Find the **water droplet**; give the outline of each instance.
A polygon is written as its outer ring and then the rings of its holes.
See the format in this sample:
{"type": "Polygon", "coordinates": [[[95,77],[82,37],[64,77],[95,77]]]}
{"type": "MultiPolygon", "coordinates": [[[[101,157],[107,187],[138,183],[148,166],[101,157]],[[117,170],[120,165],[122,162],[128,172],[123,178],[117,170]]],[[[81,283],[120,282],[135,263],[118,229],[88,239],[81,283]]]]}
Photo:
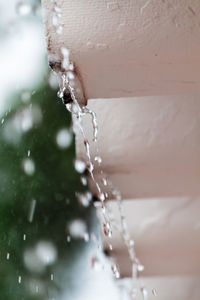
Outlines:
{"type": "Polygon", "coordinates": [[[144,266],[141,264],[139,264],[137,268],[139,272],[145,271],[144,270],[144,266]]]}
{"type": "Polygon", "coordinates": [[[100,193],[99,196],[99,200],[103,202],[104,200],[105,202],[105,194],[104,193],[100,193]]]}
{"type": "Polygon", "coordinates": [[[66,47],[61,47],[61,53],[63,57],[62,64],[62,68],[65,70],[69,70],[70,63],[69,56],[70,58],[70,53],[69,49],[65,48],[66,47]]]}
{"type": "Polygon", "coordinates": [[[132,299],[136,299],[137,295],[137,290],[134,286],[131,290],[130,295],[132,299]]]}
{"type": "Polygon", "coordinates": [[[50,265],[54,263],[56,261],[57,257],[57,251],[54,245],[50,242],[44,241],[42,241],[38,243],[36,247],[36,254],[40,260],[44,265],[50,265]]]}
{"type": "Polygon", "coordinates": [[[74,163],[75,170],[79,173],[83,173],[86,169],[86,163],[84,161],[77,159],[76,159],[74,163]]]}
{"type": "Polygon", "coordinates": [[[99,156],[95,156],[94,160],[98,162],[99,166],[102,162],[102,158],[99,156]]]}
{"type": "Polygon", "coordinates": [[[120,273],[117,265],[116,264],[112,264],[111,269],[116,279],[119,279],[120,277],[120,273]]]}
{"type": "Polygon", "coordinates": [[[54,27],[58,27],[59,25],[59,19],[57,14],[53,14],[52,19],[52,23],[54,27]]]}
{"type": "Polygon", "coordinates": [[[108,185],[108,182],[106,178],[102,178],[103,185],[106,186],[108,185]]]}
{"type": "Polygon", "coordinates": [[[29,91],[23,91],[21,94],[21,99],[23,103],[26,103],[30,101],[31,97],[31,92],[29,91]]]}
{"type": "Polygon", "coordinates": [[[74,220],[69,224],[68,229],[71,236],[75,238],[82,238],[84,235],[86,231],[87,233],[87,228],[85,223],[84,221],[80,219],[75,219],[77,220],[74,220]]]}
{"type": "Polygon", "coordinates": [[[152,294],[155,296],[157,296],[157,291],[154,287],[152,290],[152,294]]]}
{"type": "Polygon", "coordinates": [[[19,1],[16,6],[16,10],[18,14],[18,15],[23,16],[27,16],[31,14],[32,12],[32,6],[30,4],[23,1],[19,1]]]}
{"type": "Polygon", "coordinates": [[[71,145],[72,141],[72,136],[71,132],[67,129],[61,129],[57,134],[56,138],[57,146],[58,144],[59,148],[64,149],[68,148],[71,145]]]}
{"type": "Polygon", "coordinates": [[[34,199],[32,199],[30,205],[28,215],[28,220],[31,224],[32,222],[34,217],[36,205],[36,200],[34,199]]]}
{"type": "Polygon", "coordinates": [[[83,186],[87,186],[87,178],[85,176],[81,176],[81,182],[83,186]]]}
{"type": "Polygon", "coordinates": [[[28,176],[32,176],[34,174],[35,170],[35,165],[33,160],[29,158],[27,158],[23,160],[23,167],[24,171],[28,176]]]}
{"type": "Polygon", "coordinates": [[[59,34],[62,34],[63,30],[63,25],[59,25],[57,28],[56,32],[59,34]]]}
{"type": "Polygon", "coordinates": [[[83,238],[85,242],[88,242],[89,240],[89,234],[88,233],[84,233],[83,238]]]}
{"type": "Polygon", "coordinates": [[[99,259],[95,256],[94,255],[91,259],[91,266],[94,271],[98,272],[102,270],[103,268],[103,266],[99,259]]]}
{"type": "Polygon", "coordinates": [[[78,200],[81,205],[85,207],[88,207],[90,205],[92,198],[92,194],[90,192],[86,192],[83,194],[78,194],[77,197],[78,195],[78,200]]]}
{"type": "Polygon", "coordinates": [[[140,288],[143,298],[143,300],[147,300],[148,296],[148,293],[146,288],[145,287],[141,287],[141,290],[140,288]]]}
{"type": "Polygon", "coordinates": [[[113,248],[113,247],[110,243],[109,246],[109,250],[111,250],[112,252],[113,248]]]}
{"type": "Polygon", "coordinates": [[[68,234],[67,239],[68,244],[71,240],[71,238],[68,234]]]}
{"type": "Polygon", "coordinates": [[[103,229],[105,230],[103,230],[105,235],[109,237],[113,236],[112,235],[111,227],[109,222],[107,222],[103,224],[103,229]]]}

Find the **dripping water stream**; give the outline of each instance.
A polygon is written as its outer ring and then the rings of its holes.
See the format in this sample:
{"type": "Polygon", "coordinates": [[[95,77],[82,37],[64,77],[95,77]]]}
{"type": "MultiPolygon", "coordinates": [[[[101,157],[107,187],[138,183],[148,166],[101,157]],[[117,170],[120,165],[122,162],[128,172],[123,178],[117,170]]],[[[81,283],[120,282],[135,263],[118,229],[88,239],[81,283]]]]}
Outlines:
{"type": "MultiPolygon", "coordinates": [[[[87,135],[83,126],[82,120],[84,115],[89,115],[91,118],[93,130],[93,142],[96,143],[98,138],[98,123],[97,118],[95,113],[86,106],[81,106],[75,94],[75,90],[73,86],[76,84],[72,81],[76,80],[76,75],[71,76],[71,69],[70,72],[70,76],[68,76],[69,69],[65,69],[65,73],[60,74],[60,89],[58,93],[58,97],[62,99],[64,104],[66,108],[72,115],[73,125],[73,129],[76,134],[81,134],[82,136],[86,154],[87,158],[87,168],[91,178],[95,186],[98,193],[97,197],[101,204],[101,211],[103,218],[103,223],[102,225],[104,234],[109,238],[113,237],[112,236],[112,221],[110,220],[109,213],[105,201],[108,197],[108,195],[101,187],[94,175],[95,167],[93,162],[91,156],[90,144],[87,138],[87,135]],[[70,93],[71,97],[71,101],[66,103],[65,98],[65,93],[70,93]]],[[[102,171],[100,171],[104,185],[104,186],[109,185],[113,199],[117,201],[120,217],[120,226],[118,226],[124,243],[127,249],[132,267],[132,271],[133,287],[131,291],[131,297],[134,299],[136,295],[136,288],[134,287],[134,283],[137,278],[138,271],[143,271],[144,267],[140,263],[137,257],[135,252],[134,241],[130,237],[129,231],[127,225],[126,218],[124,210],[123,199],[119,190],[114,187],[112,183],[102,171]]],[[[111,269],[116,279],[120,278],[119,270],[117,264],[112,264],[111,269]]],[[[95,160],[98,161],[99,165],[102,163],[98,148],[96,146],[96,152],[98,155],[95,156],[95,160]]],[[[67,60],[64,54],[63,59],[68,61],[68,66],[66,61],[61,64],[70,67],[72,64],[67,56],[67,60]]],[[[145,300],[147,299],[147,292],[145,288],[140,289],[144,299],[145,300]]],[[[109,245],[110,250],[114,249],[110,240],[109,245]]],[[[69,52],[62,49],[62,53],[69,53],[69,52]]]]}
{"type": "MultiPolygon", "coordinates": [[[[101,212],[103,219],[103,224],[102,224],[104,235],[111,239],[112,235],[112,221],[105,201],[109,195],[105,192],[96,179],[94,174],[95,166],[92,160],[91,155],[90,144],[88,140],[85,128],[84,128],[82,120],[84,115],[89,115],[91,118],[93,130],[93,142],[96,143],[98,138],[98,123],[96,113],[84,105],[80,105],[81,102],[77,94],[83,94],[80,90],[80,83],[74,71],[74,66],[70,59],[69,54],[70,54],[68,49],[63,46],[60,50],[60,55],[62,59],[60,70],[56,70],[57,76],[58,74],[60,88],[58,92],[58,97],[61,98],[67,110],[72,114],[73,128],[74,133],[82,135],[87,161],[87,169],[98,193],[97,196],[101,206],[101,212]],[[71,100],[66,101],[66,96],[69,92],[71,100]],[[77,93],[76,88],[78,87],[79,92],[77,93]]],[[[135,286],[135,282],[138,276],[138,272],[143,271],[144,267],[140,263],[136,255],[134,241],[131,239],[127,225],[122,196],[119,190],[115,188],[110,180],[105,175],[102,170],[100,172],[102,176],[101,180],[104,186],[108,185],[111,191],[112,198],[117,201],[120,217],[120,226],[116,226],[120,231],[124,245],[125,245],[128,252],[132,268],[132,282],[133,282],[130,294],[131,298],[135,300],[137,293],[137,289],[135,286]]],[[[56,30],[57,34],[61,34],[63,29],[60,24],[61,10],[55,0],[51,0],[53,4],[52,17],[52,23],[56,30]]],[[[116,279],[121,278],[117,264],[112,264],[111,269],[116,279]]],[[[148,296],[147,289],[143,286],[141,286],[140,290],[144,300],[147,300],[148,296]]],[[[96,145],[96,150],[95,160],[100,164],[102,163],[102,159],[99,155],[99,150],[96,145]]],[[[108,249],[113,250],[112,242],[110,240],[108,249]]]]}

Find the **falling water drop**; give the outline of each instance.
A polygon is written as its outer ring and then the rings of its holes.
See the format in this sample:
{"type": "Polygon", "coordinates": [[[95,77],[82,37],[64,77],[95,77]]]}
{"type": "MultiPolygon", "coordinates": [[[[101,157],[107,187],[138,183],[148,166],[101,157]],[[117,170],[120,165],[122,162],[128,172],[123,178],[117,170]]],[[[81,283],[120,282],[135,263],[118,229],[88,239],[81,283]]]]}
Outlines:
{"type": "Polygon", "coordinates": [[[83,186],[87,186],[87,178],[85,176],[81,176],[81,182],[83,186]]]}
{"type": "Polygon", "coordinates": [[[84,161],[77,159],[76,159],[74,163],[75,170],[79,173],[83,173],[86,169],[86,163],[84,161]]]}
{"type": "Polygon", "coordinates": [[[102,270],[103,268],[103,266],[101,262],[98,258],[99,257],[93,256],[91,259],[91,266],[94,271],[98,272],[102,270]]]}
{"type": "Polygon", "coordinates": [[[27,16],[31,14],[32,12],[32,8],[31,4],[27,3],[24,1],[19,1],[16,6],[16,10],[19,16],[27,16]]]}
{"type": "Polygon", "coordinates": [[[102,158],[99,156],[95,156],[94,160],[98,162],[99,166],[102,162],[102,158]]]}
{"type": "Polygon", "coordinates": [[[110,224],[111,223],[107,222],[103,224],[104,233],[107,237],[111,238],[112,237],[112,233],[110,224]]]}
{"type": "Polygon", "coordinates": [[[34,199],[32,199],[30,205],[28,215],[28,220],[31,224],[32,223],[34,216],[36,205],[36,200],[34,199]]]}
{"type": "Polygon", "coordinates": [[[116,264],[112,264],[111,269],[116,279],[119,279],[120,278],[120,274],[118,266],[116,264]]]}
{"type": "Polygon", "coordinates": [[[148,298],[148,293],[146,288],[145,287],[141,287],[140,289],[143,297],[143,300],[147,300],[148,298]]]}
{"type": "Polygon", "coordinates": [[[54,263],[56,261],[57,257],[57,251],[54,245],[50,242],[44,241],[42,241],[38,243],[36,247],[36,254],[42,263],[46,265],[50,265],[54,263]]]}
{"type": "Polygon", "coordinates": [[[21,99],[23,103],[26,103],[30,101],[31,97],[31,92],[29,91],[23,91],[21,94],[21,99]]]}
{"type": "Polygon", "coordinates": [[[57,133],[56,140],[57,144],[59,148],[64,149],[68,148],[71,145],[72,141],[72,136],[71,132],[67,129],[62,129],[57,133]]]}
{"type": "Polygon", "coordinates": [[[84,235],[86,231],[87,233],[87,228],[85,223],[84,221],[80,219],[75,219],[77,220],[74,220],[69,224],[68,229],[71,236],[75,238],[82,238],[84,235]]]}
{"type": "Polygon", "coordinates": [[[29,158],[27,158],[23,160],[23,167],[24,171],[28,176],[32,176],[34,174],[35,170],[35,164],[33,160],[29,158]]]}
{"type": "Polygon", "coordinates": [[[81,205],[85,207],[88,207],[90,205],[92,198],[92,194],[90,192],[86,192],[83,194],[78,194],[77,197],[78,195],[78,200],[81,205]]]}
{"type": "Polygon", "coordinates": [[[108,182],[106,178],[102,178],[102,182],[104,186],[107,186],[108,184],[108,182]]]}
{"type": "Polygon", "coordinates": [[[154,287],[152,290],[152,294],[155,296],[157,296],[157,291],[154,287]]]}
{"type": "Polygon", "coordinates": [[[144,271],[144,266],[141,264],[140,263],[137,267],[138,271],[140,272],[144,271]]]}

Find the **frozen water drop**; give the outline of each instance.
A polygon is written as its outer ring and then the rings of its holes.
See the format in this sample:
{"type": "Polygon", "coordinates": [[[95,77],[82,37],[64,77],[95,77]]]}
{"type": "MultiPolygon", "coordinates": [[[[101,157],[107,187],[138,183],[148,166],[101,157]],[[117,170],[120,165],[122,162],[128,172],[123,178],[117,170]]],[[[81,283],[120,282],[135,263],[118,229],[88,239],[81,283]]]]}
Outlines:
{"type": "Polygon", "coordinates": [[[54,275],[52,273],[50,277],[51,281],[55,280],[54,279],[54,275]]]}
{"type": "Polygon", "coordinates": [[[71,240],[71,236],[68,235],[67,238],[67,239],[68,244],[71,240]]]}
{"type": "Polygon", "coordinates": [[[23,239],[25,242],[26,238],[26,234],[23,235],[23,239]]]}
{"type": "Polygon", "coordinates": [[[22,277],[20,276],[18,276],[18,282],[20,285],[22,281],[22,277]]]}
{"type": "Polygon", "coordinates": [[[6,258],[8,261],[10,258],[10,253],[7,253],[6,258]]]}
{"type": "Polygon", "coordinates": [[[64,149],[68,148],[71,145],[72,141],[72,136],[71,131],[70,133],[68,129],[61,129],[57,134],[56,138],[57,146],[58,144],[59,148],[64,149]]]}
{"type": "Polygon", "coordinates": [[[1,124],[3,124],[5,120],[4,117],[3,119],[2,117],[1,124]]]}

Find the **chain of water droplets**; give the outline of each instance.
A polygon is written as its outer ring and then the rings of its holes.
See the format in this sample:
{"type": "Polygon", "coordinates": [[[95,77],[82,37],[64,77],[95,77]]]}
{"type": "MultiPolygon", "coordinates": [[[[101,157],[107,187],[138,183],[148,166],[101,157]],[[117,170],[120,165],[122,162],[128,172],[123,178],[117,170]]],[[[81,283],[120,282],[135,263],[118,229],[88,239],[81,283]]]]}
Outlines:
{"type": "MultiPolygon", "coordinates": [[[[88,160],[88,170],[90,174],[92,180],[95,185],[98,192],[98,197],[101,202],[102,215],[104,219],[103,226],[103,231],[106,236],[111,237],[112,235],[111,222],[104,202],[108,196],[103,192],[99,184],[96,180],[94,174],[94,165],[91,158],[90,145],[86,136],[84,129],[82,125],[82,117],[86,114],[90,114],[92,118],[93,130],[93,141],[96,142],[98,134],[98,124],[96,114],[85,106],[81,107],[78,101],[75,96],[74,89],[71,85],[67,73],[61,75],[61,82],[60,89],[57,95],[62,99],[66,90],[70,93],[73,102],[65,104],[66,108],[72,113],[73,121],[73,125],[75,133],[80,132],[83,138],[87,156],[88,160]]],[[[129,231],[127,225],[121,193],[115,188],[110,180],[107,180],[107,184],[110,186],[112,193],[113,198],[116,199],[120,215],[121,231],[122,238],[127,249],[131,261],[132,267],[132,278],[134,281],[137,277],[137,271],[143,271],[143,267],[140,263],[136,256],[134,245],[134,241],[130,237],[129,231]]],[[[116,278],[120,277],[118,269],[116,265],[112,265],[111,268],[116,278]]],[[[134,287],[131,292],[132,298],[134,298],[136,293],[136,289],[134,287]]],[[[112,246],[110,242],[109,247],[112,250],[112,246]]],[[[143,287],[141,290],[143,294],[144,289],[143,287]]]]}
{"type": "MultiPolygon", "coordinates": [[[[86,150],[86,154],[88,159],[88,170],[92,180],[95,185],[98,192],[98,197],[101,202],[101,208],[103,219],[103,231],[106,236],[110,238],[112,236],[111,223],[109,217],[107,213],[106,207],[104,202],[108,196],[102,190],[99,184],[96,180],[94,176],[94,165],[92,161],[91,156],[90,145],[85,133],[84,129],[82,125],[82,117],[86,114],[91,114],[94,133],[93,134],[93,141],[96,142],[98,134],[98,124],[95,112],[94,112],[85,106],[80,106],[75,94],[74,85],[74,81],[76,80],[76,76],[74,72],[74,68],[73,64],[69,61],[69,50],[63,47],[61,50],[62,60],[62,67],[63,71],[59,74],[60,80],[60,89],[58,93],[59,98],[63,99],[65,92],[69,92],[71,96],[72,102],[68,103],[64,103],[66,107],[72,114],[74,132],[77,133],[77,128],[81,133],[84,141],[84,145],[86,150]]],[[[112,195],[117,202],[120,215],[121,231],[122,238],[128,251],[132,266],[132,273],[133,285],[131,293],[131,296],[134,300],[136,296],[136,289],[134,286],[134,281],[136,280],[138,271],[143,271],[144,267],[140,264],[135,252],[134,241],[130,237],[129,231],[127,225],[126,218],[124,210],[123,201],[120,191],[115,188],[110,180],[107,180],[112,192],[112,195]]],[[[52,22],[55,27],[58,34],[62,33],[62,28],[59,22],[61,16],[61,10],[56,1],[55,0],[51,0],[53,4],[53,15],[52,22]]],[[[113,264],[111,268],[116,278],[120,277],[119,271],[116,265],[113,264]]],[[[141,287],[141,291],[143,296],[143,299],[146,300],[148,295],[147,291],[145,287],[141,287]]],[[[109,244],[111,250],[113,245],[109,244]]]]}

